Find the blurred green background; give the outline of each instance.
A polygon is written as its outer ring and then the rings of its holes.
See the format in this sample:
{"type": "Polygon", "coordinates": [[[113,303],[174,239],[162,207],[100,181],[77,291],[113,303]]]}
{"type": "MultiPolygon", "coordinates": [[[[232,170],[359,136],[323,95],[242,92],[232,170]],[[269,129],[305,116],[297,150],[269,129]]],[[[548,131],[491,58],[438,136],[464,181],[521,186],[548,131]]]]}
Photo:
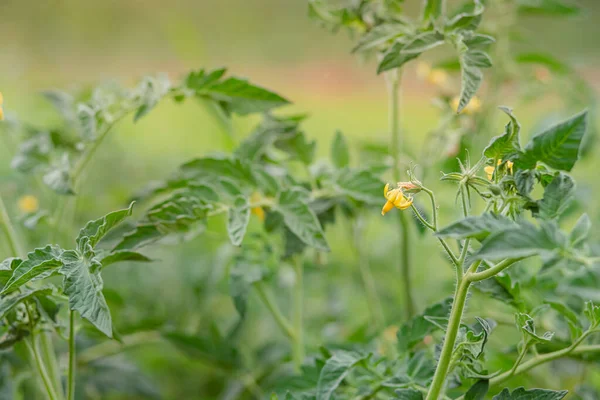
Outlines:
{"type": "MultiPolygon", "coordinates": [[[[383,78],[376,76],[374,60],[361,60],[351,54],[352,39],[346,32],[330,33],[308,18],[306,2],[298,0],[102,0],[1,0],[0,5],[0,90],[4,95],[4,109],[33,124],[51,124],[59,118],[38,92],[48,89],[74,90],[112,80],[131,87],[142,75],[166,72],[174,81],[191,69],[227,66],[231,73],[276,91],[294,103],[278,112],[310,114],[304,126],[309,137],[318,139],[318,154],[327,156],[330,141],[337,128],[346,134],[355,153],[363,142],[387,143],[387,102],[383,78]]],[[[222,327],[232,326],[236,318],[224,278],[232,246],[222,245],[225,234],[220,220],[204,235],[182,246],[158,246],[150,251],[159,261],[149,265],[125,265],[105,270],[105,287],[118,330],[125,334],[139,330],[147,331],[166,326],[191,333],[206,330],[213,322],[222,327]]],[[[125,204],[130,197],[152,180],[166,178],[182,161],[228,148],[224,127],[199,105],[190,102],[183,105],[164,103],[135,125],[129,120],[118,124],[93,162],[80,193],[76,226],[125,204]]],[[[347,227],[340,223],[327,233],[333,249],[325,266],[315,266],[307,271],[306,301],[309,350],[348,335],[366,321],[366,310],[355,255],[348,243],[347,227]]],[[[600,85],[600,45],[600,0],[579,1],[586,11],[569,19],[531,17],[523,21],[523,30],[528,34],[522,48],[544,50],[570,62],[595,89],[600,85]]],[[[137,345],[129,353],[165,398],[225,398],[223,381],[238,382],[239,377],[223,378],[211,366],[188,357],[166,344],[137,345]]],[[[368,226],[370,257],[389,323],[400,321],[400,311],[394,259],[397,240],[391,219],[381,220],[376,209],[368,226]]],[[[430,103],[436,88],[417,79],[412,63],[404,77],[402,121],[407,149],[420,149],[426,133],[437,126],[438,109],[430,103]]],[[[419,309],[452,293],[452,273],[432,238],[426,236],[416,244],[414,284],[419,309]]],[[[250,307],[251,330],[243,334],[248,350],[271,341],[286,343],[255,298],[250,307]]],[[[0,187],[14,215],[20,216],[15,203],[21,195],[34,193],[31,185],[9,169],[11,155],[7,148],[1,148],[0,187]]],[[[573,171],[590,215],[598,222],[598,203],[591,194],[598,193],[597,158],[592,155],[573,171]]],[[[525,137],[533,133],[540,118],[560,110],[560,102],[548,97],[514,110],[524,126],[525,137]]],[[[425,183],[440,191],[442,224],[454,218],[454,195],[433,179],[425,183]]],[[[257,119],[235,118],[232,132],[237,139],[247,134],[257,119]]],[[[286,290],[290,270],[283,267],[275,285],[286,290]]],[[[507,87],[502,104],[513,105],[515,88],[507,87]]],[[[407,12],[417,15],[420,1],[406,0],[407,12]]],[[[493,132],[484,132],[487,137],[502,132],[504,121],[500,119],[493,132]]],[[[29,233],[30,247],[44,244],[29,233]]],[[[546,377],[539,380],[553,388],[557,384],[546,377]]]]}

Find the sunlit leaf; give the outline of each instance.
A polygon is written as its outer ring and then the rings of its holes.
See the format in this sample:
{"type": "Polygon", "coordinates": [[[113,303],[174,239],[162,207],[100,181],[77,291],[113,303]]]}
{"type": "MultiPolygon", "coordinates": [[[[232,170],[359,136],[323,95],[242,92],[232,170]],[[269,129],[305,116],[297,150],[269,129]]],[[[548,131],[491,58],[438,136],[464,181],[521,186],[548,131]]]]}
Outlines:
{"type": "Polygon", "coordinates": [[[59,267],[63,265],[61,258],[63,251],[59,246],[53,245],[47,245],[46,247],[36,249],[32,252],[28,253],[27,258],[16,267],[10,279],[6,284],[0,294],[4,294],[12,292],[28,282],[45,278],[57,272],[59,267]]]}

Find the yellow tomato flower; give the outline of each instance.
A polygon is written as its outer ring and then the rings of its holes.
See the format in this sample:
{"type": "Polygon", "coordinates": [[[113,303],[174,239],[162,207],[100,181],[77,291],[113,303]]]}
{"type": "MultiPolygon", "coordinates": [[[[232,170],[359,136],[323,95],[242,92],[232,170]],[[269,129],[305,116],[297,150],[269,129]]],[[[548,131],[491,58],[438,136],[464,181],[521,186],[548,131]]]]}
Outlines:
{"type": "Polygon", "coordinates": [[[431,72],[431,66],[427,63],[422,61],[417,63],[416,72],[418,78],[423,80],[427,79],[431,72]]]}
{"type": "Polygon", "coordinates": [[[438,86],[443,86],[447,81],[448,76],[446,72],[445,71],[440,69],[435,68],[430,71],[430,72],[427,77],[427,81],[432,84],[438,86]]]}
{"type": "MultiPolygon", "coordinates": [[[[489,180],[492,180],[494,172],[496,168],[497,167],[491,166],[486,166],[484,169],[485,173],[486,173],[489,180]]],[[[513,167],[514,163],[511,161],[506,161],[506,165],[507,169],[511,175],[513,172],[513,167]]],[[[502,159],[499,159],[497,163],[498,166],[502,164],[502,159]]]]}
{"type": "Polygon", "coordinates": [[[36,212],[39,208],[39,203],[38,199],[34,196],[30,195],[26,195],[21,197],[18,201],[18,205],[19,209],[25,213],[31,213],[36,212]]]}
{"type": "Polygon", "coordinates": [[[384,196],[387,200],[382,210],[382,215],[384,215],[388,212],[394,207],[395,207],[401,210],[405,210],[411,206],[413,202],[412,198],[405,197],[400,187],[389,191],[389,184],[386,184],[384,191],[384,196]]]}
{"type": "Polygon", "coordinates": [[[0,121],[4,120],[4,115],[2,106],[3,102],[3,96],[1,92],[0,93],[0,121]]]}
{"type": "MultiPolygon", "coordinates": [[[[262,207],[255,207],[251,208],[251,213],[257,216],[261,221],[265,221],[265,213],[262,207]]],[[[260,201],[262,199],[261,195],[257,192],[254,192],[251,196],[250,201],[255,203],[260,201]]]]}
{"type": "MultiPolygon", "coordinates": [[[[480,99],[476,96],[473,96],[470,101],[467,105],[461,112],[468,115],[473,114],[474,114],[480,111],[481,107],[481,103],[480,99]]],[[[459,102],[460,100],[458,96],[452,99],[451,105],[452,109],[456,111],[458,110],[459,102]]]]}

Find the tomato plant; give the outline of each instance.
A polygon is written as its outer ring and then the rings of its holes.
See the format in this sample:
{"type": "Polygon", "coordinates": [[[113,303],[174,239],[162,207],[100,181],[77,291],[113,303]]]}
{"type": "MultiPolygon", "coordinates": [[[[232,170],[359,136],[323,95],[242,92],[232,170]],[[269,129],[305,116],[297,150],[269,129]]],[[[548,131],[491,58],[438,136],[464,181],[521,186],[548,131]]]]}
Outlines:
{"type": "MultiPolygon", "coordinates": [[[[132,398],[161,397],[136,369],[119,357],[128,347],[161,342],[204,364],[216,376],[203,393],[180,392],[200,398],[371,399],[561,399],[568,394],[552,381],[543,389],[532,374],[538,366],[559,360],[596,361],[600,311],[593,294],[600,257],[593,241],[592,219],[578,200],[577,184],[571,173],[594,137],[594,93],[570,66],[544,53],[514,51],[521,18],[528,13],[568,15],[577,8],[559,0],[471,0],[455,7],[444,0],[424,0],[420,16],[406,15],[402,0],[309,1],[310,14],[328,29],[347,29],[357,38],[353,53],[377,59],[377,74],[383,75],[388,95],[389,145],[357,158],[352,141],[340,132],[335,133],[327,160],[317,159],[318,142],[304,132],[305,116],[279,111],[291,101],[271,90],[231,75],[223,68],[193,70],[175,83],[165,76],[145,77],[133,90],[110,85],[76,93],[49,91],[43,94],[61,117],[58,126],[33,126],[0,108],[3,134],[13,153],[11,165],[36,192],[17,200],[24,217],[13,217],[0,197],[0,222],[8,256],[0,265],[2,389],[8,398],[46,398],[53,400],[108,397],[115,393],[132,398]],[[84,180],[94,180],[91,162],[120,121],[128,117],[138,122],[166,101],[197,104],[228,128],[225,151],[188,160],[131,195],[127,205],[83,224],[78,233],[73,230],[84,180]],[[157,321],[136,321],[125,306],[129,302],[104,286],[102,271],[114,263],[156,263],[151,254],[161,248],[166,255],[184,246],[189,263],[203,259],[208,248],[217,255],[199,265],[202,274],[192,300],[183,300],[193,311],[170,310],[157,321]],[[313,286],[332,295],[339,281],[328,275],[329,257],[340,253],[346,270],[356,267],[363,292],[349,294],[364,300],[369,315],[358,330],[323,337],[322,325],[343,318],[321,298],[312,300],[313,286]],[[435,87],[440,119],[418,152],[408,147],[402,123],[402,84],[406,66],[417,62],[417,75],[435,87]],[[453,292],[440,293],[433,304],[421,304],[413,277],[419,263],[435,258],[414,253],[426,243],[436,243],[455,275],[453,292]],[[517,116],[520,104],[557,92],[570,116],[525,135],[517,116]],[[388,252],[378,260],[401,286],[390,296],[372,269],[373,228],[392,238],[376,245],[388,252]],[[250,115],[258,122],[248,136],[240,137],[231,126],[232,117],[250,115]],[[501,104],[504,87],[517,83],[519,103],[514,109],[501,104]],[[213,285],[225,290],[236,314],[224,312],[213,285]],[[418,60],[443,48],[450,57],[432,65],[418,60]],[[283,336],[286,345],[249,340],[249,336],[283,336]],[[269,314],[253,326],[253,307],[269,314]],[[113,322],[112,304],[125,316],[113,322]],[[440,188],[431,171],[442,168],[440,188]],[[272,323],[279,333],[255,327],[272,323]],[[218,386],[222,395],[213,395],[209,386],[218,386]]],[[[596,398],[598,391],[583,377],[575,390],[580,398],[596,398]]],[[[147,320],[163,305],[161,293],[151,293],[147,320]]]]}

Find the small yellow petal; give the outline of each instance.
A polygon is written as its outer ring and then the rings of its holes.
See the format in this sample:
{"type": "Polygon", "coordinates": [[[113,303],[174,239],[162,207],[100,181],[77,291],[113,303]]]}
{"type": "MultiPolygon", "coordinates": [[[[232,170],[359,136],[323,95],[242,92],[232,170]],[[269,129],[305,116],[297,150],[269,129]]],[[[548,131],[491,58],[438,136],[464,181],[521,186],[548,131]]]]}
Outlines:
{"type": "Polygon", "coordinates": [[[1,92],[0,93],[0,105],[4,104],[3,103],[3,96],[1,92]]]}
{"type": "Polygon", "coordinates": [[[486,166],[484,169],[485,173],[486,173],[489,180],[491,180],[493,178],[494,170],[495,172],[495,167],[491,166],[486,166]]]}
{"type": "Polygon", "coordinates": [[[389,183],[386,183],[385,187],[384,188],[384,197],[388,198],[387,197],[387,194],[389,190],[389,183]]]}
{"type": "Polygon", "coordinates": [[[387,201],[383,207],[382,210],[382,216],[384,215],[391,210],[394,206],[393,202],[387,201]]]}
{"type": "Polygon", "coordinates": [[[265,219],[265,213],[262,207],[255,207],[251,209],[251,213],[255,215],[262,221],[266,220],[265,219]]]}
{"type": "Polygon", "coordinates": [[[513,172],[513,167],[514,163],[511,161],[507,161],[506,164],[507,168],[512,175],[513,172]]]}
{"type": "Polygon", "coordinates": [[[426,79],[429,75],[431,71],[431,68],[429,64],[425,62],[418,62],[416,69],[417,77],[421,79],[426,79]]]}
{"type": "Polygon", "coordinates": [[[438,69],[432,69],[427,78],[427,81],[432,84],[438,86],[442,86],[446,83],[447,79],[447,74],[444,70],[438,69]]]}
{"type": "Polygon", "coordinates": [[[19,209],[25,213],[31,213],[36,212],[39,208],[39,204],[38,199],[34,196],[30,195],[26,195],[21,197],[18,201],[18,205],[19,209]]]}
{"type": "Polygon", "coordinates": [[[0,107],[0,121],[3,121],[4,119],[4,115],[2,107],[0,107]]]}
{"type": "Polygon", "coordinates": [[[411,198],[404,198],[397,204],[395,204],[397,208],[401,209],[399,210],[404,210],[408,208],[412,205],[413,201],[413,199],[411,198]]]}

